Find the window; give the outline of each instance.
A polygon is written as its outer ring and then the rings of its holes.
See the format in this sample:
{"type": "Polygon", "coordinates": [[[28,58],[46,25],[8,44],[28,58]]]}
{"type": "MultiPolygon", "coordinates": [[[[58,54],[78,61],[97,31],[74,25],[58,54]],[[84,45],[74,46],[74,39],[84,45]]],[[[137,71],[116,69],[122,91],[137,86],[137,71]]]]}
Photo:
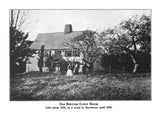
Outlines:
{"type": "Polygon", "coordinates": [[[80,55],[80,51],[78,50],[66,50],[65,53],[65,57],[73,57],[71,56],[75,57],[79,57],[80,55]]]}
{"type": "Polygon", "coordinates": [[[70,50],[66,50],[68,51],[65,51],[65,56],[67,57],[71,57],[72,56],[72,52],[70,50]]]}
{"type": "Polygon", "coordinates": [[[52,50],[51,52],[51,56],[54,56],[55,54],[55,50],[52,50]]]}
{"type": "Polygon", "coordinates": [[[60,54],[61,56],[61,50],[55,50],[55,54],[60,54]]]}
{"type": "Polygon", "coordinates": [[[46,56],[48,56],[46,57],[51,56],[51,51],[46,51],[46,56]]]}
{"type": "Polygon", "coordinates": [[[74,52],[74,56],[79,57],[80,55],[80,51],[79,50],[75,50],[74,52]]]}

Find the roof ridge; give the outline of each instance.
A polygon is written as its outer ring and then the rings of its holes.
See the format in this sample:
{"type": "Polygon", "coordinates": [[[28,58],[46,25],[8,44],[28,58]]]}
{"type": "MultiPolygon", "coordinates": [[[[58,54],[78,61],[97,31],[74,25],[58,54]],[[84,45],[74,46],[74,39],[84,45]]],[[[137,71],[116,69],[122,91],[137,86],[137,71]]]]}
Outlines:
{"type": "MultiPolygon", "coordinates": [[[[47,33],[39,33],[38,35],[51,34],[63,33],[65,32],[51,32],[47,33]]],[[[73,31],[70,33],[75,32],[83,32],[81,31],[73,31]]]]}

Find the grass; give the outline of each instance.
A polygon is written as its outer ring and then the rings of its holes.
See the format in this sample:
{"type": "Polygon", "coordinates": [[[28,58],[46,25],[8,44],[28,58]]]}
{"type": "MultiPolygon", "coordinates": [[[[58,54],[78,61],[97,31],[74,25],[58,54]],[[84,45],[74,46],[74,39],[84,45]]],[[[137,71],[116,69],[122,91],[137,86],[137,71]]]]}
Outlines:
{"type": "Polygon", "coordinates": [[[87,76],[83,75],[77,75],[72,77],[68,77],[64,75],[57,74],[51,73],[44,73],[32,72],[34,73],[30,73],[15,75],[11,76],[10,81],[10,100],[21,100],[25,101],[32,100],[151,100],[151,83],[150,74],[139,74],[111,75],[91,75],[87,76]]]}

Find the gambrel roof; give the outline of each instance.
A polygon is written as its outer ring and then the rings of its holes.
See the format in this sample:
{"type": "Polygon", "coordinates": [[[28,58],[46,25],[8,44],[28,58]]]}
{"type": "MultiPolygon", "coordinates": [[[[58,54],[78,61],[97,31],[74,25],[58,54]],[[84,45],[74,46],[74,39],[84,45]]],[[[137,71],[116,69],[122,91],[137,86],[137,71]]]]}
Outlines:
{"type": "Polygon", "coordinates": [[[41,46],[44,45],[44,48],[47,49],[63,49],[70,48],[66,46],[65,47],[64,42],[68,42],[73,39],[77,36],[83,33],[80,31],[74,31],[68,34],[66,34],[63,32],[50,33],[38,34],[36,38],[30,47],[32,49],[37,49],[35,50],[41,49],[41,46]]]}

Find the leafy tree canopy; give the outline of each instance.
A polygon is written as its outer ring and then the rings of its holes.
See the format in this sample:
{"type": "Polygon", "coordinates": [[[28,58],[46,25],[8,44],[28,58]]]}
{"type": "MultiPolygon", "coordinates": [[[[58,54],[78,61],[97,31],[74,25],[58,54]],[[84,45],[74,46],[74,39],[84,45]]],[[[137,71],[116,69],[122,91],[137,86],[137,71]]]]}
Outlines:
{"type": "Polygon", "coordinates": [[[75,49],[79,49],[83,54],[84,58],[83,57],[83,61],[89,65],[89,67],[88,67],[90,71],[93,69],[93,64],[98,57],[99,59],[99,55],[100,56],[102,52],[101,53],[101,48],[99,47],[97,43],[98,37],[98,36],[97,32],[90,30],[86,30],[81,32],[83,33],[81,34],[73,39],[73,40],[68,43],[67,44],[71,47],[75,49]]]}
{"type": "Polygon", "coordinates": [[[143,15],[141,16],[137,16],[137,15],[132,17],[127,20],[122,21],[119,25],[113,28],[109,28],[101,33],[100,35],[101,41],[103,41],[101,45],[103,46],[107,53],[122,54],[128,54],[132,60],[133,64],[133,72],[136,72],[139,65],[140,57],[141,57],[145,54],[143,53],[150,54],[151,50],[151,23],[150,16],[143,15]]]}

